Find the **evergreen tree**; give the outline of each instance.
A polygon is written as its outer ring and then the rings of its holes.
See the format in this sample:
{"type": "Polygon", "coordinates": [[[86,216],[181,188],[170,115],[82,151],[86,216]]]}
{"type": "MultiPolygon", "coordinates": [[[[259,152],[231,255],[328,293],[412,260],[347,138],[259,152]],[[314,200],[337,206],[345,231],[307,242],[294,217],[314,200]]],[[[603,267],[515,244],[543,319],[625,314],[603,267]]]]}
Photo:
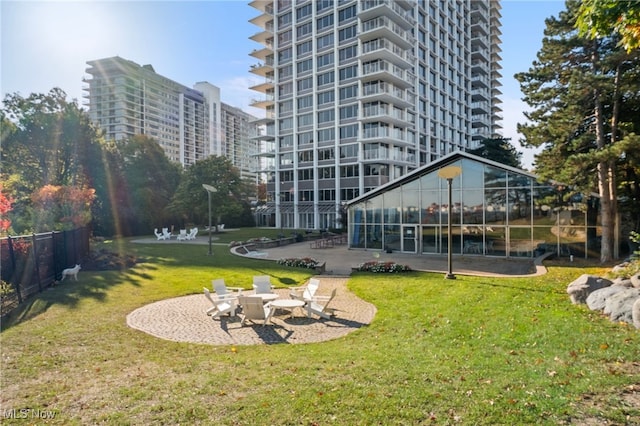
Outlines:
{"type": "Polygon", "coordinates": [[[637,131],[639,117],[631,113],[637,107],[640,86],[638,52],[628,53],[617,45],[619,40],[615,35],[593,40],[580,36],[576,28],[576,19],[580,2],[569,0],[565,11],[547,20],[542,47],[529,71],[516,74],[527,104],[533,109],[525,114],[530,123],[517,125],[519,132],[524,135],[523,146],[543,147],[543,151],[536,157],[536,172],[544,178],[572,184],[583,192],[598,192],[600,196],[602,224],[601,262],[612,260],[617,213],[617,174],[628,161],[628,150],[638,149],[633,132],[637,131]]]}
{"type": "Polygon", "coordinates": [[[467,151],[471,154],[517,168],[522,168],[521,158],[523,153],[518,152],[514,146],[510,142],[510,138],[485,138],[480,144],[479,148],[467,151]]]}

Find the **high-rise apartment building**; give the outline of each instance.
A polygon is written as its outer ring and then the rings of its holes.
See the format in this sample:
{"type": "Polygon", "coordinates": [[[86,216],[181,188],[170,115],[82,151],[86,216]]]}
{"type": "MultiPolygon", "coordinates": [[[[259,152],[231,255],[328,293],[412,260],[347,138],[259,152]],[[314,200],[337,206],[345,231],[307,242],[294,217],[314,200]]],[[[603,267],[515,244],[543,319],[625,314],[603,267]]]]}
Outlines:
{"type": "Polygon", "coordinates": [[[242,177],[256,181],[256,170],[258,167],[258,152],[254,137],[257,133],[257,127],[255,124],[256,117],[253,116],[235,107],[223,103],[221,104],[222,114],[221,116],[223,133],[222,134],[222,155],[230,159],[233,164],[239,169],[242,177]]]}
{"type": "Polygon", "coordinates": [[[107,138],[119,141],[135,135],[143,134],[156,139],[170,160],[188,166],[211,155],[226,156],[240,169],[243,176],[254,178],[257,165],[255,142],[251,137],[258,131],[252,122],[257,118],[221,102],[219,88],[207,82],[199,82],[190,88],[156,73],[151,65],[140,66],[134,62],[118,57],[112,57],[86,62],[90,66],[86,71],[92,78],[84,80],[88,85],[85,89],[90,118],[105,132],[107,138]]]}
{"type": "Polygon", "coordinates": [[[265,117],[256,122],[262,126],[257,137],[262,156],[261,173],[267,183],[268,203],[260,211],[260,223],[281,227],[322,228],[338,226],[343,203],[452,152],[476,147],[481,139],[500,136],[500,1],[475,0],[430,1],[398,0],[255,0],[249,4],[260,12],[251,22],[260,28],[251,38],[261,45],[250,54],[259,61],[250,71],[264,79],[252,88],[263,95],[252,104],[265,110],[265,117]]]}

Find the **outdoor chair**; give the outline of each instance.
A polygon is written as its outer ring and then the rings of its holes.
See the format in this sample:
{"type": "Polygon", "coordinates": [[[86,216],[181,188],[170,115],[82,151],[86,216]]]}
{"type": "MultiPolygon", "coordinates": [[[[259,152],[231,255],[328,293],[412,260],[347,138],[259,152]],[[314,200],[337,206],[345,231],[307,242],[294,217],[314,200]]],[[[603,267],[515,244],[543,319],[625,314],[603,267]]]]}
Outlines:
{"type": "Polygon", "coordinates": [[[236,298],[242,294],[243,288],[241,287],[230,287],[226,286],[224,279],[213,279],[212,282],[212,287],[214,291],[216,296],[220,298],[236,298]]]}
{"type": "Polygon", "coordinates": [[[182,241],[187,240],[187,233],[186,229],[180,229],[178,236],[176,238],[177,240],[182,241]]]}
{"type": "Polygon", "coordinates": [[[157,238],[158,242],[160,240],[164,240],[165,238],[164,234],[161,232],[159,232],[157,228],[154,228],[154,233],[157,238]]]}
{"type": "Polygon", "coordinates": [[[259,276],[253,276],[253,287],[256,294],[272,293],[272,286],[270,281],[270,277],[267,275],[263,275],[259,276]]]}
{"type": "Polygon", "coordinates": [[[242,307],[241,322],[242,327],[246,321],[251,321],[255,323],[257,321],[262,321],[262,326],[266,325],[270,317],[271,309],[269,304],[263,304],[262,298],[249,296],[239,296],[238,301],[242,307]]]}
{"type": "Polygon", "coordinates": [[[172,235],[168,228],[163,228],[162,231],[164,238],[165,239],[170,239],[172,235]]]}
{"type": "Polygon", "coordinates": [[[216,298],[212,297],[211,293],[207,288],[203,288],[205,296],[212,306],[205,311],[207,315],[209,315],[215,318],[227,313],[231,316],[234,316],[236,313],[236,302],[235,298],[216,298]]]}
{"type": "Polygon", "coordinates": [[[307,302],[306,306],[307,312],[307,316],[310,317],[314,314],[322,318],[330,319],[330,317],[335,315],[335,309],[329,308],[330,302],[335,298],[336,292],[334,288],[330,296],[316,296],[311,300],[307,302]]]}
{"type": "Polygon", "coordinates": [[[189,234],[187,234],[187,238],[188,240],[192,240],[196,239],[197,233],[198,233],[198,229],[199,228],[195,227],[190,230],[189,234]]]}
{"type": "Polygon", "coordinates": [[[301,300],[307,302],[312,300],[319,287],[320,283],[319,279],[315,278],[311,278],[308,283],[304,286],[291,288],[289,294],[292,299],[301,300]]]}
{"type": "Polygon", "coordinates": [[[481,252],[481,247],[480,243],[467,240],[468,241],[464,241],[463,252],[464,253],[475,253],[480,254],[481,252]]]}

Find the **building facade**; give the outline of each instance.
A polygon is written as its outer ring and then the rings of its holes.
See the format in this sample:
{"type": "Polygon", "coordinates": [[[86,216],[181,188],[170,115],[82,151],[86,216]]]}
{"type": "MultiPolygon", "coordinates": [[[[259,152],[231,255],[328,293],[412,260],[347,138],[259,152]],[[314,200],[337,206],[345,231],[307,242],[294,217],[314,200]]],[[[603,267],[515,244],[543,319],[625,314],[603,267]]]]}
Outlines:
{"type": "Polygon", "coordinates": [[[260,30],[250,38],[261,45],[250,54],[259,61],[249,70],[261,79],[252,89],[260,93],[252,106],[265,109],[265,117],[260,120],[261,130],[256,136],[261,153],[260,175],[267,183],[268,202],[258,210],[260,223],[279,227],[316,228],[340,227],[340,210],[344,203],[452,152],[476,147],[481,139],[500,136],[500,2],[494,1],[334,0],[256,0],[249,4],[260,12],[252,21],[260,30]]]}
{"type": "Polygon", "coordinates": [[[556,183],[541,182],[530,173],[462,152],[457,152],[446,156],[403,177],[351,201],[348,206],[348,232],[350,249],[391,250],[405,253],[424,254],[447,254],[450,246],[453,254],[511,257],[535,257],[548,253],[569,257],[600,257],[601,222],[598,197],[572,193],[569,187],[556,183]],[[448,181],[438,173],[449,165],[455,167],[459,173],[451,180],[451,200],[449,200],[448,181]],[[448,230],[450,222],[452,228],[450,235],[448,230]]]}
{"type": "Polygon", "coordinates": [[[257,133],[257,127],[255,123],[255,117],[235,107],[223,103],[221,104],[222,136],[221,141],[222,145],[221,150],[222,155],[230,159],[233,164],[240,170],[241,177],[256,181],[256,170],[258,167],[258,151],[255,136],[257,133]]]}
{"type": "Polygon", "coordinates": [[[91,119],[104,131],[107,138],[118,141],[137,135],[146,135],[158,141],[169,159],[186,167],[211,155],[226,156],[241,170],[242,175],[254,179],[257,161],[254,155],[256,143],[252,136],[256,134],[255,117],[221,102],[219,88],[207,82],[199,82],[190,88],[156,73],[151,65],[140,66],[134,62],[118,57],[113,57],[86,62],[89,66],[86,71],[92,78],[85,79],[86,103],[91,119]]]}

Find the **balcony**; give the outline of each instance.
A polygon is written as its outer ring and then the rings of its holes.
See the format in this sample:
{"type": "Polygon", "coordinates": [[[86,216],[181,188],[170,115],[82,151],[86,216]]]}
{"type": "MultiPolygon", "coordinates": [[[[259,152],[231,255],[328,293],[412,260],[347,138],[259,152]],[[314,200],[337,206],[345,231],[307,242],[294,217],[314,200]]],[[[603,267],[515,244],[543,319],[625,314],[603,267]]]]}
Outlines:
{"type": "Polygon", "coordinates": [[[477,102],[490,99],[490,97],[488,89],[484,88],[473,88],[471,92],[472,98],[472,102],[477,102]]]}
{"type": "Polygon", "coordinates": [[[257,26],[265,29],[269,22],[273,22],[273,14],[263,13],[249,20],[249,22],[257,26]]]}
{"type": "Polygon", "coordinates": [[[273,106],[275,102],[275,98],[272,94],[271,96],[266,96],[262,98],[256,99],[252,99],[250,103],[250,105],[256,108],[268,108],[269,106],[273,106]]]}
{"type": "Polygon", "coordinates": [[[266,61],[269,56],[273,56],[273,50],[271,45],[270,45],[260,49],[254,49],[250,54],[250,56],[262,61],[266,61]]]}
{"type": "Polygon", "coordinates": [[[485,20],[484,22],[481,21],[475,21],[471,23],[471,25],[472,37],[476,37],[472,34],[477,33],[485,36],[489,34],[489,28],[485,20]]]}
{"type": "Polygon", "coordinates": [[[361,100],[369,102],[376,100],[406,108],[414,106],[415,102],[415,94],[406,89],[399,88],[391,84],[384,82],[380,82],[373,84],[363,84],[361,100]]]}
{"type": "Polygon", "coordinates": [[[361,10],[359,16],[363,21],[381,16],[386,16],[390,18],[395,22],[407,29],[412,28],[415,24],[415,18],[411,15],[411,10],[407,10],[401,7],[399,1],[395,0],[366,0],[361,2],[361,10]]]}
{"type": "Polygon", "coordinates": [[[249,38],[265,46],[268,42],[268,40],[273,39],[273,23],[271,22],[264,28],[260,31],[250,37],[249,38]]]}
{"type": "Polygon", "coordinates": [[[489,113],[490,110],[488,102],[472,102],[471,106],[472,108],[472,114],[489,113]]]}
{"type": "Polygon", "coordinates": [[[477,87],[489,88],[490,82],[489,84],[489,79],[485,76],[478,74],[474,75],[473,75],[471,80],[472,84],[472,88],[479,88],[477,87]]]}
{"type": "Polygon", "coordinates": [[[252,73],[266,78],[270,74],[272,75],[274,71],[273,64],[273,58],[269,58],[269,60],[262,63],[255,64],[250,67],[250,71],[252,73]]]}
{"type": "Polygon", "coordinates": [[[477,59],[487,61],[489,60],[489,53],[487,49],[476,45],[472,45],[471,52],[472,61],[477,59]]]}
{"type": "Polygon", "coordinates": [[[361,139],[363,141],[373,141],[393,144],[397,146],[413,146],[413,142],[405,130],[384,126],[379,126],[375,127],[371,126],[364,129],[361,139]]]}
{"type": "Polygon", "coordinates": [[[384,38],[380,38],[362,43],[362,53],[360,58],[363,62],[372,61],[376,59],[380,59],[392,62],[404,68],[408,68],[412,67],[415,59],[410,50],[406,50],[384,38]]]}
{"type": "Polygon", "coordinates": [[[377,60],[372,62],[363,63],[362,70],[362,81],[382,80],[392,83],[398,87],[407,88],[414,87],[415,83],[415,75],[408,70],[406,70],[390,62],[382,60],[377,60]]]}
{"type": "Polygon", "coordinates": [[[273,12],[273,3],[262,0],[254,0],[249,3],[249,7],[250,6],[265,13],[271,14],[272,16],[273,12]]]}
{"type": "Polygon", "coordinates": [[[375,121],[388,123],[400,127],[409,127],[415,125],[415,118],[413,114],[408,114],[406,111],[399,109],[387,104],[375,104],[373,105],[364,105],[362,111],[362,121],[375,121]]]}
{"type": "Polygon", "coordinates": [[[250,87],[250,89],[258,92],[265,93],[265,94],[270,91],[273,92],[274,87],[274,83],[272,79],[267,79],[266,81],[250,87]]]}
{"type": "Polygon", "coordinates": [[[387,17],[379,17],[362,23],[359,37],[362,41],[366,41],[379,38],[386,38],[397,44],[403,48],[407,49],[413,46],[414,42],[413,37],[409,31],[407,31],[387,17]]]}
{"type": "Polygon", "coordinates": [[[387,163],[391,162],[396,163],[405,163],[414,164],[415,160],[415,154],[401,153],[392,152],[387,149],[383,150],[381,149],[379,150],[372,150],[364,151],[363,156],[363,160],[368,163],[373,162],[378,162],[387,163]]]}

